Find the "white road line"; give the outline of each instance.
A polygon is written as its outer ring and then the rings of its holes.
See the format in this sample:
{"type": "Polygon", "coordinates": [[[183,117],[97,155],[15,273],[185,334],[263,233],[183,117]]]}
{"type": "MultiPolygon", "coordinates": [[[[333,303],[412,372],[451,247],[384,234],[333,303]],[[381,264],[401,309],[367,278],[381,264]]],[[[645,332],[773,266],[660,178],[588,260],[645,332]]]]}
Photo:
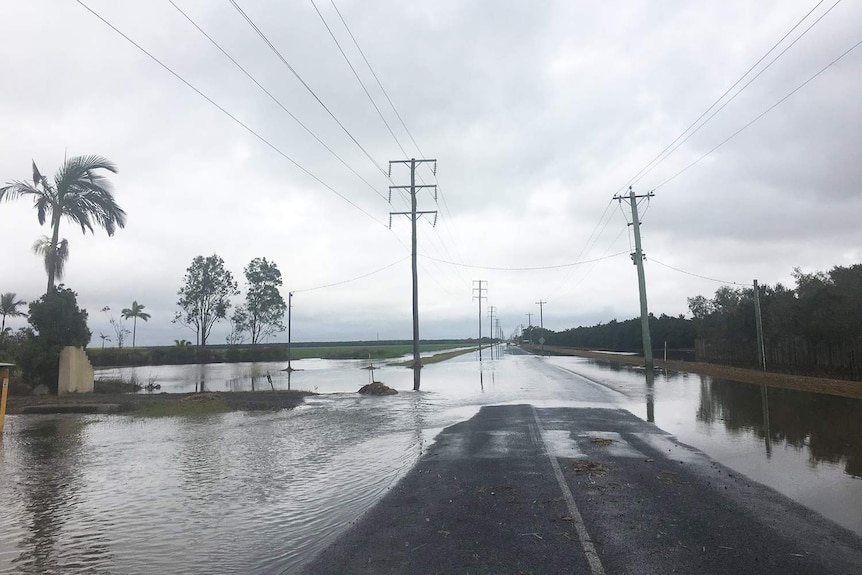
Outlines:
{"type": "Polygon", "coordinates": [[[535,408],[532,406],[532,411],[545,453],[548,457],[565,500],[577,534],[586,558],[590,567],[592,575],[606,575],[602,564],[571,492],[567,484],[556,458],[549,449],[544,439],[545,434],[535,408]]]}

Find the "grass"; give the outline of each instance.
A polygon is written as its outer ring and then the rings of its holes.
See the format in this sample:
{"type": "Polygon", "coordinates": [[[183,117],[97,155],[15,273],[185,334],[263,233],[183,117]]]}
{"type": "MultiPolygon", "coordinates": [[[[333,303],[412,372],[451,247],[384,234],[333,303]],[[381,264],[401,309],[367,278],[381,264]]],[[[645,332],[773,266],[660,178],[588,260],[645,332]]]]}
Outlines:
{"type": "MultiPolygon", "coordinates": [[[[478,346],[465,349],[452,350],[441,353],[435,354],[429,357],[425,357],[420,359],[422,365],[425,365],[442,362],[455,357],[476,351],[478,346]]],[[[388,364],[388,365],[410,367],[413,363],[413,359],[401,361],[388,364]]]]}
{"type": "MultiPolygon", "coordinates": [[[[708,363],[672,360],[664,361],[657,358],[654,362],[655,367],[669,369],[674,371],[694,373],[711,377],[759,385],[763,385],[859,399],[862,399],[862,382],[777,373],[708,363]]],[[[545,346],[545,352],[561,355],[570,355],[616,363],[641,366],[645,363],[643,357],[612,354],[552,346],[545,346]]]]}
{"type": "Polygon", "coordinates": [[[149,417],[194,416],[204,416],[225,413],[231,411],[230,407],[219,394],[211,393],[204,393],[187,396],[179,400],[158,399],[141,403],[132,407],[131,414],[149,417]]]}

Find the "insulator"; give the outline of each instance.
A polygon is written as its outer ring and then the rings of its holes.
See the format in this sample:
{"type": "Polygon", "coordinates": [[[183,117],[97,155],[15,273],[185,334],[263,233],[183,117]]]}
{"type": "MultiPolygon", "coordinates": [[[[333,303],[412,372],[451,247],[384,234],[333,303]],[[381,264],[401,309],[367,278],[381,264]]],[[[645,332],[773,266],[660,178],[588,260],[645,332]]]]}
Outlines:
{"type": "Polygon", "coordinates": [[[388,197],[388,201],[391,205],[392,192],[391,188],[389,190],[388,197]]]}
{"type": "Polygon", "coordinates": [[[437,161],[433,162],[432,172],[436,177],[437,166],[437,161]]]}
{"type": "Polygon", "coordinates": [[[436,227],[437,219],[438,216],[436,211],[434,215],[434,220],[432,226],[432,227],[436,227]]]}
{"type": "Polygon", "coordinates": [[[392,225],[392,214],[390,214],[389,217],[389,226],[388,226],[391,231],[392,225]]]}
{"type": "Polygon", "coordinates": [[[434,188],[434,197],[435,203],[438,202],[438,190],[436,186],[434,188]]]}
{"type": "Polygon", "coordinates": [[[388,177],[391,177],[391,168],[392,166],[391,161],[388,166],[388,177]]]}

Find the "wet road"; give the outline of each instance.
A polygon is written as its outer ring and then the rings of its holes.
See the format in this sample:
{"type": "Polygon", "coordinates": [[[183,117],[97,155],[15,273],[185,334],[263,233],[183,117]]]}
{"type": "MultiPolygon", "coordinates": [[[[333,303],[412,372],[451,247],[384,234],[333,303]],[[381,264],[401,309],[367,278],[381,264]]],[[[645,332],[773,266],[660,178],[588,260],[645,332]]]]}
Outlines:
{"type": "MultiPolygon", "coordinates": [[[[574,358],[505,357],[480,364],[470,355],[423,368],[421,393],[413,393],[410,369],[383,368],[377,378],[403,392],[390,398],[362,398],[352,393],[368,379],[359,362],[297,362],[306,370],[292,374],[292,387],[323,392],[295,411],[275,413],[234,413],[210,417],[153,419],[124,416],[9,416],[0,455],[0,573],[248,573],[294,573],[372,506],[415,465],[441,429],[473,417],[482,405],[530,403],[540,408],[624,407],[644,419],[650,402],[657,424],[730,466],[743,471],[851,528],[862,516],[859,470],[862,411],[858,404],[769,393],[773,424],[767,432],[761,421],[760,392],[750,386],[679,376],[657,377],[648,400],[642,373],[616,370],[574,358]],[[767,457],[763,438],[771,437],[771,457],[767,457]]],[[[206,366],[207,387],[249,388],[242,374],[219,381],[212,374],[240,367],[206,366]]],[[[280,364],[249,366],[249,370],[276,372],[280,364]]],[[[158,377],[156,368],[144,368],[141,378],[158,377]]],[[[283,379],[274,377],[277,387],[287,387],[283,379]]]]}
{"type": "Polygon", "coordinates": [[[349,574],[428,574],[561,573],[599,575],[614,573],[653,575],[671,573],[849,574],[862,572],[862,539],[782,496],[731,471],[625,411],[597,408],[537,409],[529,405],[484,407],[473,419],[445,429],[416,467],[364,519],[316,558],[306,571],[312,575],[349,574]]]}

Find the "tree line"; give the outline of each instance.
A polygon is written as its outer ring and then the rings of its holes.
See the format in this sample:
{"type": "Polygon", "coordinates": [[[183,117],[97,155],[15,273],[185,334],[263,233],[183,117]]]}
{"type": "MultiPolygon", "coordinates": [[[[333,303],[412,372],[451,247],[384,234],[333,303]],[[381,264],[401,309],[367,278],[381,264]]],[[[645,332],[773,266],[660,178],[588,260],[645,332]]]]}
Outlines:
{"type": "Polygon", "coordinates": [[[231,330],[225,341],[232,346],[244,343],[247,336],[253,345],[285,330],[283,319],[288,307],[278,289],[283,285],[282,275],[276,264],[264,258],[254,258],[243,270],[246,283],[246,294],[243,303],[236,306],[228,317],[232,305],[231,297],[241,294],[237,283],[219,255],[214,254],[208,257],[196,256],[186,271],[179,291],[177,305],[180,309],[175,315],[173,322],[185,326],[195,333],[195,344],[205,348],[215,323],[225,319],[229,321],[231,330]]]}

